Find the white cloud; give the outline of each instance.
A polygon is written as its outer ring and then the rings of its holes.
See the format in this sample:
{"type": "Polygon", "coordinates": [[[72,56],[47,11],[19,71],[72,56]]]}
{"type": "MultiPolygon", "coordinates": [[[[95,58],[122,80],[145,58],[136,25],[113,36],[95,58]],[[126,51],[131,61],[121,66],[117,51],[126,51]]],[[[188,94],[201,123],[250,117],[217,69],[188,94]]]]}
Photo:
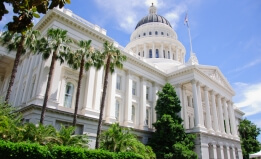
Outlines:
{"type": "Polygon", "coordinates": [[[250,116],[261,112],[261,97],[260,99],[261,91],[261,83],[253,84],[239,83],[235,83],[235,89],[237,93],[237,94],[235,97],[235,105],[240,108],[244,113],[245,111],[245,116],[250,116]]]}
{"type": "Polygon", "coordinates": [[[243,66],[230,71],[231,72],[239,72],[254,66],[260,64],[261,63],[261,59],[257,59],[253,61],[251,61],[251,62],[246,64],[246,65],[243,66]]]}
{"type": "Polygon", "coordinates": [[[143,1],[139,0],[126,1],[118,0],[97,0],[95,1],[98,5],[103,11],[105,16],[102,18],[107,18],[107,23],[112,22],[113,24],[113,21],[117,23],[118,23],[118,27],[122,30],[128,33],[132,33],[137,23],[140,19],[148,14],[148,7],[152,5],[150,4],[152,3],[157,7],[160,12],[162,16],[166,16],[164,17],[169,20],[174,29],[176,29],[177,23],[181,20],[180,16],[183,19],[184,14],[187,10],[188,6],[195,2],[197,2],[200,0],[184,0],[182,1],[178,0],[172,1],[174,0],[147,0],[143,1]]]}

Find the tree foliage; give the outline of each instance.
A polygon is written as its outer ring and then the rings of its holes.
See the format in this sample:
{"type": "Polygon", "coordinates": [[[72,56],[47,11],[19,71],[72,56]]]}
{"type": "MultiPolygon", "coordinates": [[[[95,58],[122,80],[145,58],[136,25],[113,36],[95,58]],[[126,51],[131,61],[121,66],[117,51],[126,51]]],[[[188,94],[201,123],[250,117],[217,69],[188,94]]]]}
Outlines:
{"type": "Polygon", "coordinates": [[[182,124],[182,119],[178,115],[181,109],[180,101],[172,85],[168,83],[161,89],[163,90],[158,92],[158,98],[155,109],[157,114],[157,122],[152,124],[156,129],[149,144],[153,149],[157,156],[157,158],[166,158],[193,159],[198,157],[194,151],[193,152],[194,146],[195,135],[190,134],[186,134],[182,124]]]}
{"type": "Polygon", "coordinates": [[[240,135],[242,151],[244,159],[248,159],[249,158],[249,154],[254,153],[255,153],[261,150],[260,144],[258,140],[257,139],[258,135],[259,135],[261,130],[255,124],[250,121],[246,119],[245,119],[240,122],[238,130],[240,135]]]}
{"type": "Polygon", "coordinates": [[[46,13],[49,9],[53,9],[55,7],[59,6],[59,8],[62,8],[66,3],[70,4],[70,0],[2,0],[0,3],[0,21],[4,15],[8,13],[8,11],[6,8],[5,4],[7,5],[11,5],[13,8],[14,17],[13,15],[13,21],[9,22],[7,25],[9,31],[20,33],[24,32],[33,26],[33,17],[38,18],[40,17],[39,13],[41,13],[46,14],[46,13]]]}
{"type": "Polygon", "coordinates": [[[142,155],[144,158],[145,159],[152,159],[156,157],[150,146],[146,146],[138,140],[136,136],[135,135],[131,133],[131,129],[127,128],[120,127],[118,123],[114,123],[116,124],[112,124],[108,130],[104,131],[101,135],[101,148],[113,152],[134,152],[134,153],[142,155]]]}

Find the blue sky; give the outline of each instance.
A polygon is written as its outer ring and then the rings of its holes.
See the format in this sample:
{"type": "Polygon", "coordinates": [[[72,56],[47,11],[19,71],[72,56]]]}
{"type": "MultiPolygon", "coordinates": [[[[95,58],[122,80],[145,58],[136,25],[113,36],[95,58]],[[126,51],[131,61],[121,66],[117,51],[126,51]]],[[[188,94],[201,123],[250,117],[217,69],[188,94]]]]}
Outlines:
{"type": "MultiPolygon", "coordinates": [[[[163,16],[168,19],[176,32],[180,41],[183,43],[187,50],[189,50],[189,42],[187,29],[184,25],[184,21],[185,13],[188,12],[190,26],[193,46],[193,50],[196,54],[200,64],[207,65],[213,65],[218,66],[232,86],[236,93],[234,100],[235,105],[245,112],[247,118],[256,124],[261,127],[261,0],[123,0],[72,0],[72,4],[65,6],[76,14],[89,21],[102,27],[107,30],[107,34],[121,45],[126,46],[129,41],[130,36],[139,20],[143,17],[148,14],[148,8],[152,2],[158,7],[158,14],[163,16]]],[[[11,20],[11,15],[6,15],[0,23],[0,28],[3,28],[4,24],[11,20]]],[[[189,54],[187,52],[186,60],[187,62],[189,54]]],[[[261,141],[261,136],[258,140],[261,141]]]]}

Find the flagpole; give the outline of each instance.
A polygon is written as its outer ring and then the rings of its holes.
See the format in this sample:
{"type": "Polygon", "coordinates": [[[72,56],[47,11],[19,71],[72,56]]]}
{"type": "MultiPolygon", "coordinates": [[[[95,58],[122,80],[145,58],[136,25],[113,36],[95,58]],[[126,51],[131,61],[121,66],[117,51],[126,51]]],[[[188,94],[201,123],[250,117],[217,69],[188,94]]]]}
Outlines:
{"type": "Polygon", "coordinates": [[[188,14],[186,12],[185,22],[187,25],[189,37],[190,45],[190,54],[191,56],[193,52],[192,47],[192,43],[190,30],[188,18],[188,14]]]}

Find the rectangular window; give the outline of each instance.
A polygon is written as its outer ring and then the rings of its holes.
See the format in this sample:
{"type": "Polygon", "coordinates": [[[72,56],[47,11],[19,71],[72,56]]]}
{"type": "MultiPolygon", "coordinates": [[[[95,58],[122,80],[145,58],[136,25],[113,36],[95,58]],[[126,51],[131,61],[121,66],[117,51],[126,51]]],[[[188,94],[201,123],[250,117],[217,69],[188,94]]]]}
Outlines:
{"type": "Polygon", "coordinates": [[[121,76],[117,75],[116,85],[116,89],[121,90],[121,76]]]}
{"type": "Polygon", "coordinates": [[[132,105],[132,114],[131,119],[133,122],[134,124],[135,120],[135,107],[136,106],[132,105]]]}
{"type": "Polygon", "coordinates": [[[115,117],[118,122],[119,120],[119,114],[120,104],[118,100],[116,100],[115,107],[115,117]]]}
{"type": "Polygon", "coordinates": [[[146,86],[146,99],[149,100],[149,91],[150,91],[148,86],[147,88],[146,86]]]}
{"type": "Polygon", "coordinates": [[[132,95],[136,95],[136,82],[133,82],[132,85],[132,95]]]}
{"type": "Polygon", "coordinates": [[[146,125],[149,125],[150,112],[149,109],[146,109],[146,125]]]}

